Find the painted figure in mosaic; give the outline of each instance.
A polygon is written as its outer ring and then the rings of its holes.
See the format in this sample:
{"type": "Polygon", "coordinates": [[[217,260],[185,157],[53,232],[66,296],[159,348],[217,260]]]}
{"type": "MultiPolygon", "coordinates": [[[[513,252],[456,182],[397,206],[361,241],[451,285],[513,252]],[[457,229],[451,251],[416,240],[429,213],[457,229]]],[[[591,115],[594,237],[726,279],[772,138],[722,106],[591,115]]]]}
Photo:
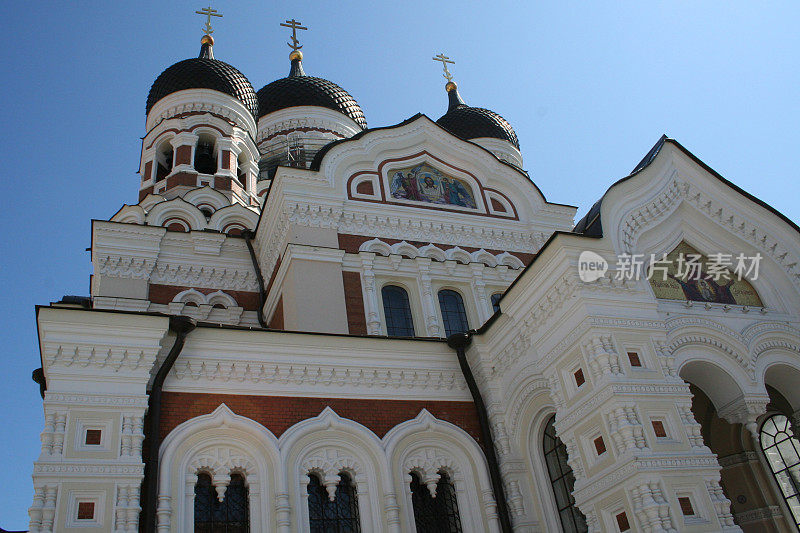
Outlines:
{"type": "Polygon", "coordinates": [[[457,179],[443,175],[440,171],[426,164],[396,171],[391,179],[390,192],[392,197],[423,202],[472,208],[477,208],[473,195],[469,186],[457,179]]]}

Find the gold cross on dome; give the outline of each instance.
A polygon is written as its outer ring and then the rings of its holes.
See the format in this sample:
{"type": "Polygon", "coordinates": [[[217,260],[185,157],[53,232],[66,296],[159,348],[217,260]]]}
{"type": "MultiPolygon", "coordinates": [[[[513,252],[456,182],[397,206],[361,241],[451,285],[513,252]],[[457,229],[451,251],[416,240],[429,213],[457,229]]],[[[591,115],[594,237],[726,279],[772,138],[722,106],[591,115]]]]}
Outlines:
{"type": "Polygon", "coordinates": [[[211,17],[224,17],[217,10],[213,9],[210,6],[194,12],[197,14],[206,15],[207,19],[204,27],[204,31],[205,35],[209,35],[213,33],[213,29],[211,25],[211,17]]]}
{"type": "Polygon", "coordinates": [[[308,28],[301,25],[300,21],[293,20],[288,20],[284,23],[280,23],[280,26],[290,28],[292,29],[292,43],[286,43],[289,47],[296,51],[302,48],[297,38],[297,30],[308,30],[308,28]]]}
{"type": "Polygon", "coordinates": [[[453,77],[448,68],[447,64],[455,64],[455,61],[451,60],[448,56],[444,55],[444,53],[440,53],[432,58],[434,61],[438,61],[442,63],[444,71],[443,76],[450,82],[452,81],[453,77]]]}

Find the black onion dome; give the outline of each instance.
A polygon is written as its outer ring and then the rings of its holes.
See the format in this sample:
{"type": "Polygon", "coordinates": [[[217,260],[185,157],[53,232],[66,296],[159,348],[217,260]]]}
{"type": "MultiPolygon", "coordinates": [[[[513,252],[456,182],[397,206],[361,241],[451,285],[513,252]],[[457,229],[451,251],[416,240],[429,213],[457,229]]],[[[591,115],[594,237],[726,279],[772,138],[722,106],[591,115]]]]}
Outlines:
{"type": "Polygon", "coordinates": [[[457,136],[466,139],[487,138],[495,138],[507,141],[520,150],[520,145],[516,134],[511,124],[500,115],[488,109],[468,106],[461,98],[454,83],[452,89],[448,86],[449,107],[447,113],[435,122],[457,136]]]}
{"type": "Polygon", "coordinates": [[[160,74],[151,87],[146,105],[147,114],[159,100],[171,94],[182,90],[193,89],[209,89],[218,91],[232,96],[240,101],[254,117],[258,117],[258,99],[255,91],[249,80],[237,69],[229,64],[214,58],[211,43],[204,42],[199,57],[181,61],[169,67],[160,74]]]}
{"type": "Polygon", "coordinates": [[[282,109],[299,106],[312,106],[328,108],[341,113],[353,120],[362,129],[366,129],[367,123],[363,112],[356,100],[345,90],[337,84],[325,79],[306,75],[303,69],[301,59],[293,58],[289,76],[271,82],[257,92],[260,113],[259,118],[268,114],[282,109]]]}

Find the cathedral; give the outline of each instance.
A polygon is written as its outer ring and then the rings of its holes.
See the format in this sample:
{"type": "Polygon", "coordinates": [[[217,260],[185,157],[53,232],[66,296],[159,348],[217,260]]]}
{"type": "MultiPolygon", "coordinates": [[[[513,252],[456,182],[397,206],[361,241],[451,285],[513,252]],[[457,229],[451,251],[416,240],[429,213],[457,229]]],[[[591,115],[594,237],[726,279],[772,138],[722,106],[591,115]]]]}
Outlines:
{"type": "Polygon", "coordinates": [[[526,171],[520,142],[509,120],[462,97],[444,54],[437,55],[447,79],[439,118],[415,114],[398,124],[370,126],[357,100],[339,85],[305,70],[296,20],[281,24],[292,34],[286,76],[256,90],[241,71],[216,57],[209,9],[198,56],[176,62],[155,78],[146,101],[137,198],[92,224],[90,296],[69,296],[36,309],[41,362],[33,377],[42,392],[44,420],[28,529],[33,532],[423,532],[797,532],[800,513],[800,227],[779,212],[719,175],[675,140],[663,136],[627,176],[614,183],[576,224],[576,207],[548,200],[526,171]]]}

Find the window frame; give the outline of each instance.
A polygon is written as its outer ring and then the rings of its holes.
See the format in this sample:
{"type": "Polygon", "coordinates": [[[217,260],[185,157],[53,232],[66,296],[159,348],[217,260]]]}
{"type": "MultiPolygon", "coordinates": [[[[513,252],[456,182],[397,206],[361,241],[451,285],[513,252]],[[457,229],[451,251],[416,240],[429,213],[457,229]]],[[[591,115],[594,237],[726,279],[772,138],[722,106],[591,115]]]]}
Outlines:
{"type": "MultiPolygon", "coordinates": [[[[772,412],[765,416],[759,427],[759,436],[758,441],[759,449],[764,460],[766,469],[770,472],[778,495],[781,499],[787,520],[793,520],[796,528],[800,529],[800,511],[795,515],[789,502],[789,498],[797,498],[800,502],[800,483],[793,483],[795,490],[794,494],[788,496],[779,480],[778,473],[787,472],[790,468],[800,466],[800,461],[791,465],[787,466],[783,455],[777,447],[779,442],[773,437],[774,443],[765,447],[764,440],[765,427],[771,420],[778,431],[777,430],[776,435],[786,432],[790,438],[779,441],[784,443],[787,439],[793,447],[796,455],[800,456],[800,442],[791,434],[791,419],[781,412],[772,412]],[[783,468],[776,471],[773,461],[767,451],[767,449],[775,447],[782,464],[783,468]],[[774,418],[781,417],[785,419],[785,431],[778,429],[778,424],[774,424],[774,418]]],[[[787,473],[790,483],[792,482],[791,476],[787,473]]]]}
{"type": "Polygon", "coordinates": [[[476,323],[473,315],[470,311],[470,306],[463,290],[449,285],[445,285],[436,288],[434,301],[441,327],[441,333],[445,338],[449,337],[444,318],[444,313],[442,309],[441,301],[439,298],[440,293],[447,291],[455,293],[460,297],[466,321],[466,328],[464,331],[469,331],[471,323],[476,323]]]}
{"type": "Polygon", "coordinates": [[[414,306],[411,296],[412,291],[405,285],[392,280],[388,280],[380,286],[380,295],[379,302],[382,318],[382,327],[384,332],[387,336],[406,337],[414,337],[418,336],[417,330],[418,328],[414,306]],[[400,289],[405,292],[406,298],[406,302],[408,306],[408,312],[411,325],[412,335],[394,335],[389,332],[389,325],[388,316],[386,313],[386,307],[384,299],[384,290],[388,288],[395,288],[400,289]]]}
{"type": "MultiPolygon", "coordinates": [[[[544,465],[544,472],[545,478],[549,486],[548,490],[551,502],[553,504],[558,523],[562,531],[566,531],[562,518],[562,512],[568,509],[575,509],[580,515],[585,517],[575,503],[574,496],[574,490],[575,476],[572,468],[567,462],[566,465],[570,471],[564,472],[560,462],[557,463],[560,475],[553,479],[553,473],[548,459],[548,455],[554,453],[558,454],[558,449],[562,448],[565,453],[566,457],[570,457],[565,443],[560,439],[555,428],[555,413],[545,419],[540,436],[540,456],[541,460],[544,465]],[[554,483],[564,480],[565,488],[569,490],[569,476],[572,475],[572,489],[568,491],[568,501],[571,500],[569,505],[562,507],[558,502],[558,498],[554,483]],[[548,449],[547,442],[548,438],[553,440],[554,446],[548,449]],[[550,428],[552,428],[552,433],[548,433],[550,428]]],[[[569,515],[571,518],[576,531],[578,530],[573,511],[569,515]]]]}
{"type": "Polygon", "coordinates": [[[344,470],[339,472],[340,480],[337,484],[334,501],[330,502],[324,482],[324,473],[316,471],[309,471],[306,475],[309,481],[306,485],[306,493],[305,504],[308,517],[308,528],[311,533],[318,531],[322,533],[333,530],[347,532],[361,533],[362,529],[361,522],[360,504],[356,482],[356,475],[351,472],[344,470]],[[323,507],[333,504],[341,503],[340,497],[340,491],[345,480],[345,475],[349,482],[348,485],[351,491],[351,499],[347,508],[353,515],[349,517],[340,517],[337,510],[336,517],[330,518],[325,510],[322,511],[322,517],[317,518],[312,515],[311,489],[312,481],[316,479],[318,490],[321,496],[323,507]],[[346,521],[355,522],[355,528],[340,524],[339,521],[346,521]],[[314,523],[317,519],[323,522],[315,529],[314,523]],[[333,525],[328,521],[334,521],[333,525]]]}

